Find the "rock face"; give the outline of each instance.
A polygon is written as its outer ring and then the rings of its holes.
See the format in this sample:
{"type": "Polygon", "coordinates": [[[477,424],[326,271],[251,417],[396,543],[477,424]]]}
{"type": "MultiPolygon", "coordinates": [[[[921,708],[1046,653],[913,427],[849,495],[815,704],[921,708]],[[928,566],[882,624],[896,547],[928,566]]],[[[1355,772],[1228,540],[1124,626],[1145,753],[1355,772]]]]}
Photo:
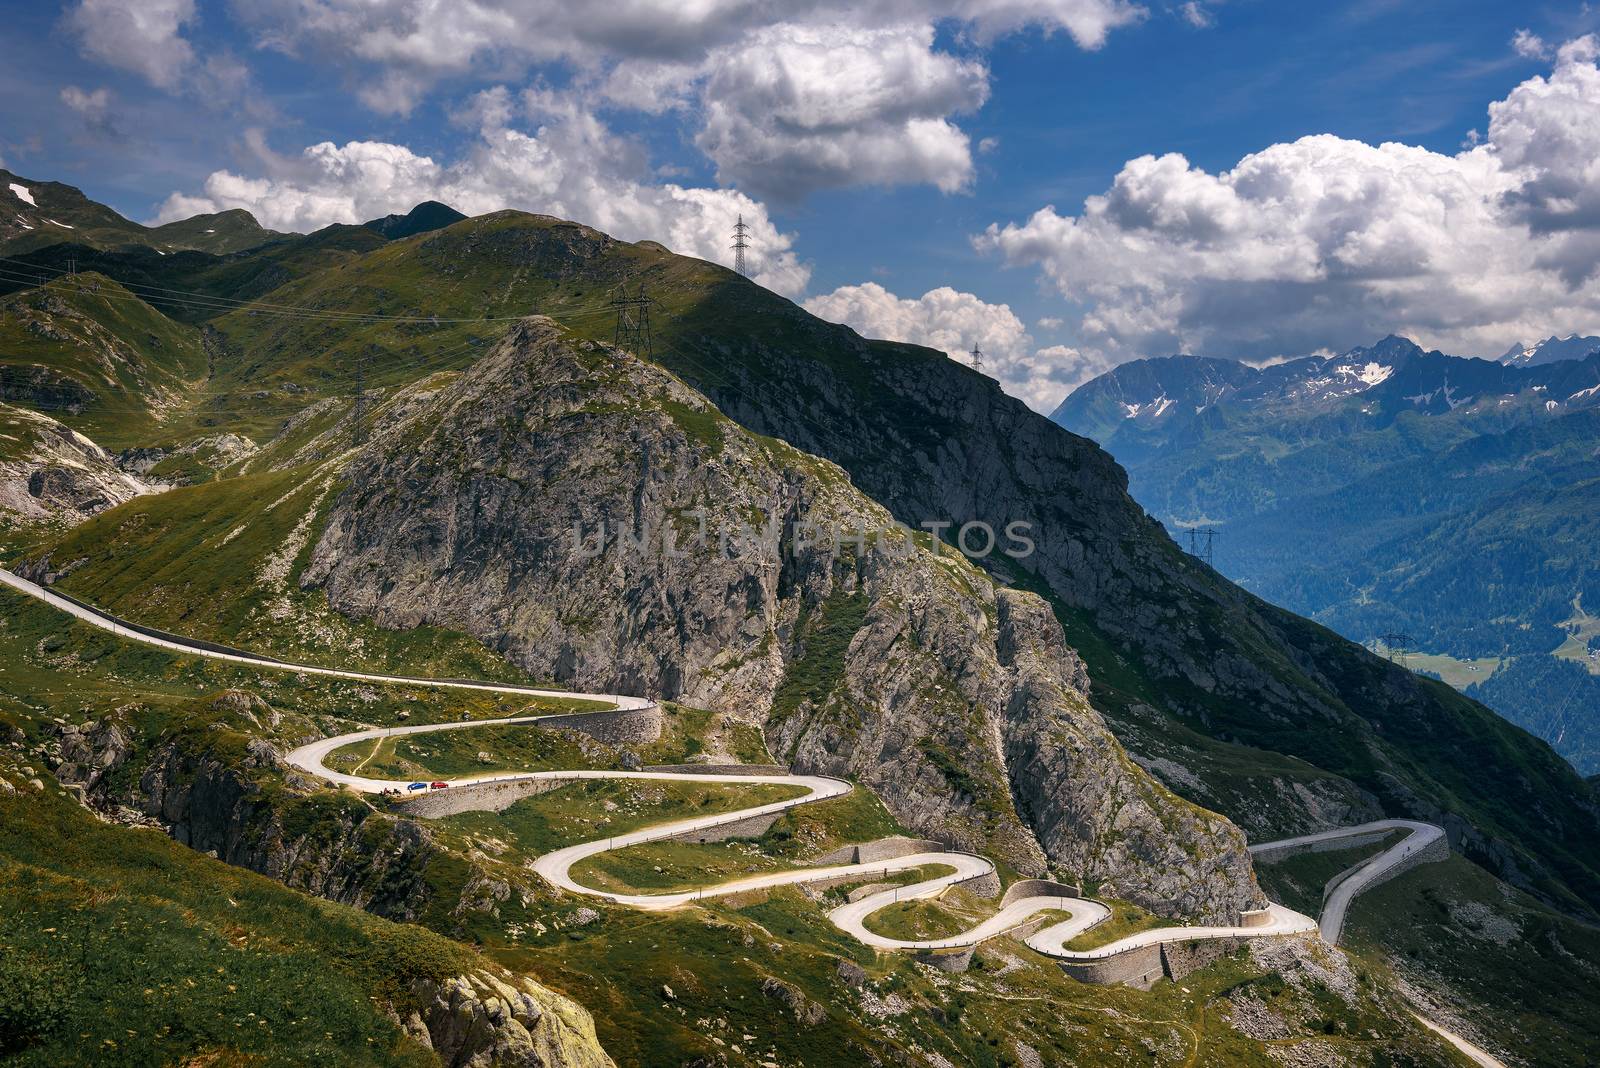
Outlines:
{"type": "Polygon", "coordinates": [[[410,1036],[434,1051],[447,1068],[611,1068],[613,1062],[598,1045],[591,1015],[574,1002],[521,976],[477,972],[442,981],[417,980],[410,993],[419,1007],[396,1017],[410,1036]]]}
{"type": "Polygon", "coordinates": [[[1029,875],[1055,867],[1116,885],[1119,893],[1166,914],[1224,919],[1261,901],[1236,827],[1167,793],[1128,758],[1085,699],[1086,675],[1044,603],[1032,594],[999,589],[966,559],[895,534],[891,518],[832,465],[739,428],[678,379],[615,348],[568,337],[547,320],[529,320],[452,384],[398,398],[380,417],[372,441],[350,463],[300,582],[324,589],[332,606],[396,627],[438,624],[472,633],[526,668],[582,688],[648,692],[726,711],[764,727],[773,750],[803,770],[846,774],[868,784],[915,831],[994,854],[1029,875]]]}
{"type": "Polygon", "coordinates": [[[160,489],[118,469],[114,458],[96,443],[48,416],[0,403],[0,423],[6,424],[15,438],[0,453],[0,511],[28,521],[56,516],[75,523],[135,496],[160,489]]]}

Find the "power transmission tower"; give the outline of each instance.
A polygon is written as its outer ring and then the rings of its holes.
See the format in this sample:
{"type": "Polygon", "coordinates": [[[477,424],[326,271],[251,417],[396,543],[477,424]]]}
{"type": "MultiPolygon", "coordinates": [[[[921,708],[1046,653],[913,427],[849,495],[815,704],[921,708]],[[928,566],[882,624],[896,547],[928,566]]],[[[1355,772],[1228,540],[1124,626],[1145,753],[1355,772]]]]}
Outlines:
{"type": "Polygon", "coordinates": [[[1402,632],[1390,632],[1380,635],[1380,639],[1384,644],[1392,662],[1396,662],[1407,667],[1407,650],[1412,640],[1410,635],[1402,632]]]}
{"type": "Polygon", "coordinates": [[[1188,554],[1204,561],[1208,567],[1214,567],[1214,552],[1216,532],[1214,528],[1205,528],[1187,527],[1188,549],[1188,554]]]}
{"type": "Polygon", "coordinates": [[[738,217],[733,233],[733,243],[731,247],[735,255],[734,269],[741,275],[748,276],[746,252],[749,247],[748,237],[749,227],[743,221],[741,213],[738,217]]]}
{"type": "Polygon", "coordinates": [[[655,301],[646,295],[641,282],[637,297],[629,297],[624,286],[620,297],[609,302],[609,306],[616,309],[617,316],[614,337],[615,344],[647,359],[653,359],[653,349],[649,316],[649,308],[655,301]]]}
{"type": "Polygon", "coordinates": [[[1207,566],[1214,569],[1214,545],[1216,532],[1212,527],[1205,530],[1204,560],[1207,566]]]}
{"type": "Polygon", "coordinates": [[[983,355],[979,346],[975,345],[971,352],[971,363],[974,370],[981,373],[983,368],[983,355]]]}

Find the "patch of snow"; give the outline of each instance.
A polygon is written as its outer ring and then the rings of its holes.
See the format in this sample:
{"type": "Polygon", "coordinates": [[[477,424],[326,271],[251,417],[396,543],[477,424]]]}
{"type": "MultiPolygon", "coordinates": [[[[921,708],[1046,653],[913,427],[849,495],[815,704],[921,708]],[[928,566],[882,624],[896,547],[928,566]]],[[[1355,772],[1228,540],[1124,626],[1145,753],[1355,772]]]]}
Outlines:
{"type": "Polygon", "coordinates": [[[1599,384],[1577,392],[1569,396],[1568,401],[1574,401],[1600,393],[1600,384],[1599,384]]]}
{"type": "Polygon", "coordinates": [[[1547,411],[1553,411],[1560,407],[1559,403],[1554,400],[1547,400],[1545,406],[1547,411]]]}
{"type": "Polygon", "coordinates": [[[1135,418],[1139,413],[1142,406],[1137,404],[1133,404],[1123,403],[1122,407],[1124,408],[1125,418],[1135,418]]]}
{"type": "Polygon", "coordinates": [[[215,233],[215,229],[208,229],[204,231],[204,232],[208,234],[212,234],[215,233]]]}
{"type": "Polygon", "coordinates": [[[1174,402],[1163,394],[1155,403],[1154,410],[1150,413],[1154,417],[1160,417],[1174,402]]]}
{"type": "Polygon", "coordinates": [[[31,206],[38,207],[30,191],[27,187],[16,183],[10,183],[9,188],[12,193],[31,206]]]}
{"type": "Polygon", "coordinates": [[[63,224],[53,219],[47,219],[46,221],[59,227],[70,229],[75,229],[75,227],[68,224],[63,224]]]}
{"type": "Polygon", "coordinates": [[[19,223],[24,229],[33,231],[34,227],[23,221],[19,219],[19,223]]]}
{"type": "Polygon", "coordinates": [[[1376,386],[1389,378],[1393,372],[1393,368],[1369,361],[1358,373],[1358,377],[1369,386],[1376,386]]]}

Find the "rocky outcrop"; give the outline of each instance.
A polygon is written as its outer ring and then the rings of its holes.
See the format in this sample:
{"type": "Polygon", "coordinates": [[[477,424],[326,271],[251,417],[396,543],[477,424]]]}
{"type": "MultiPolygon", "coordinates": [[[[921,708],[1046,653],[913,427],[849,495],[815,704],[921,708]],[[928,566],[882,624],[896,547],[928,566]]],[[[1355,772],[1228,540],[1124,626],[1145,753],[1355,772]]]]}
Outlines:
{"type": "Polygon", "coordinates": [[[1177,797],[1152,777],[1139,773],[1088,701],[1089,678],[1077,656],[1065,651],[1061,626],[1038,597],[1002,590],[998,598],[1000,657],[1018,677],[1004,720],[1003,741],[1019,802],[1035,827],[1045,828],[1041,840],[1048,853],[1067,872],[1099,885],[1100,893],[1129,899],[1157,911],[1206,916],[1234,923],[1240,910],[1263,907],[1266,897],[1256,888],[1242,833],[1234,825],[1177,797]]]}
{"type": "Polygon", "coordinates": [[[417,980],[409,992],[416,1006],[403,1014],[396,1011],[393,1016],[413,1039],[433,1050],[446,1068],[609,1068],[614,1064],[598,1044],[591,1015],[576,1003],[521,976],[480,971],[442,980],[417,980]]]}
{"type": "Polygon", "coordinates": [[[647,692],[721,710],[763,725],[773,752],[800,770],[848,775],[870,786],[905,824],[920,833],[994,854],[1023,873],[1043,874],[1052,866],[1116,883],[1121,892],[1167,914],[1223,919],[1260,901],[1239,834],[1223,819],[1172,797],[1126,756],[1084,697],[1087,676],[1043,602],[1032,594],[1003,590],[960,556],[911,541],[834,466],[740,429],[676,378],[615,348],[567,336],[547,320],[528,320],[454,383],[400,398],[377,416],[373,441],[351,460],[300,582],[324,589],[332,606],[400,629],[430,624],[471,632],[528,670],[588,690],[647,692]],[[1143,867],[1152,859],[1183,861],[1155,882],[1143,867]]]}
{"type": "Polygon", "coordinates": [[[47,416],[10,405],[0,403],[0,422],[9,438],[0,449],[0,511],[28,521],[56,517],[76,522],[157,487],[119,469],[113,456],[90,439],[47,416]]]}

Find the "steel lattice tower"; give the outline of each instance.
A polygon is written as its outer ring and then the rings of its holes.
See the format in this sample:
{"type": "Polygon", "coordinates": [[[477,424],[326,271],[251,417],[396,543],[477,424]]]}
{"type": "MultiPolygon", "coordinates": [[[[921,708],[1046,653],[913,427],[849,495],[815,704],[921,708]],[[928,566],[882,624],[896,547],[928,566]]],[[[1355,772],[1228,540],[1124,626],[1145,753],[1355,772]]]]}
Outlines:
{"type": "Polygon", "coordinates": [[[641,283],[637,297],[628,296],[624,285],[620,297],[609,302],[609,306],[616,309],[617,315],[614,337],[615,344],[647,359],[653,359],[653,348],[649,316],[649,309],[655,300],[647,296],[641,283]]]}
{"type": "Polygon", "coordinates": [[[749,227],[744,222],[740,213],[733,232],[733,243],[731,247],[735,255],[734,268],[738,274],[748,276],[746,251],[749,247],[748,237],[749,227]]]}

